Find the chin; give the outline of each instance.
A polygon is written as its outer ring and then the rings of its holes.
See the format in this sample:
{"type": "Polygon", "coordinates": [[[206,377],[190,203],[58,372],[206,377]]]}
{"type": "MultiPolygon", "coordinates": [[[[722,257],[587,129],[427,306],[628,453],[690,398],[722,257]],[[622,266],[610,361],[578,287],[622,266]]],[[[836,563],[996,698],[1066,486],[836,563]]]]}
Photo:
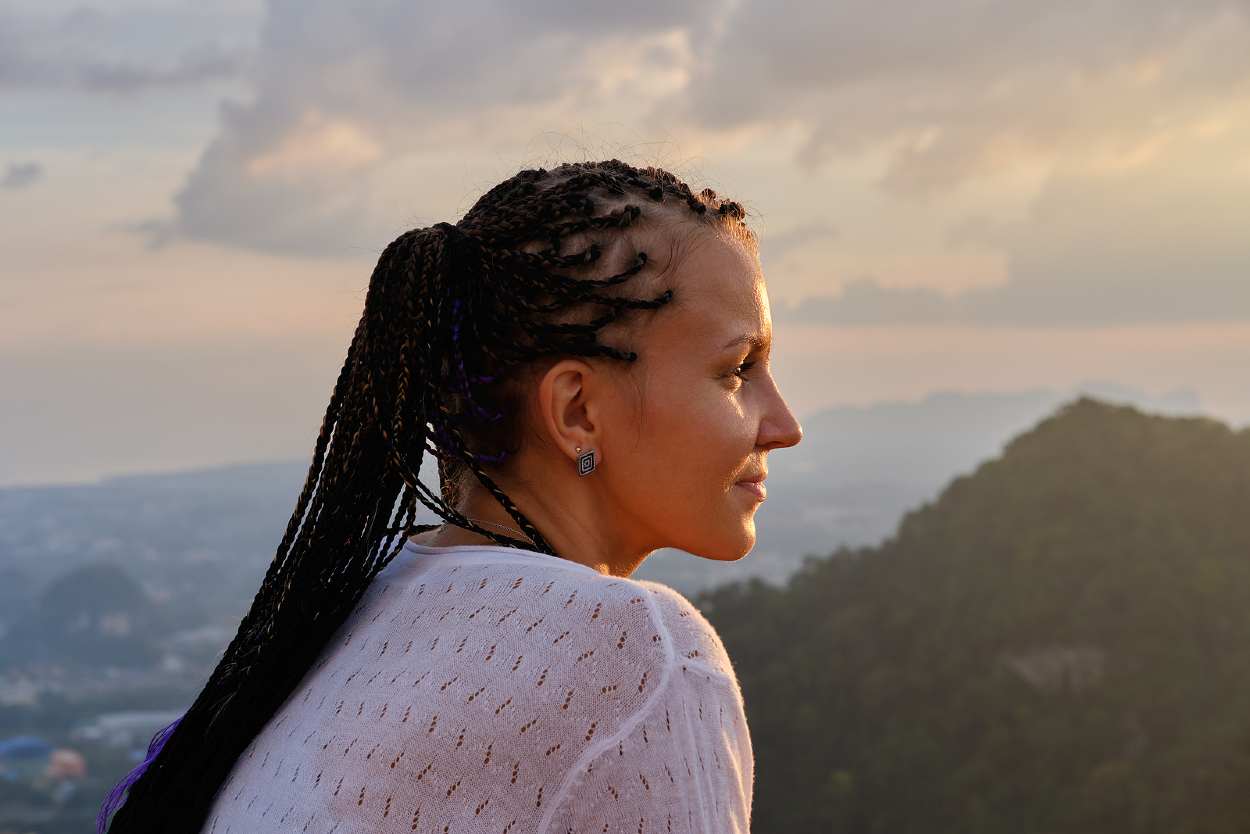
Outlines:
{"type": "MultiPolygon", "coordinates": [[[[720,519],[711,529],[698,531],[703,535],[673,537],[664,546],[683,551],[700,558],[716,561],[733,562],[742,559],[754,549],[757,540],[756,527],[753,516],[738,515],[720,519]]],[[[696,532],[693,524],[685,528],[688,533],[696,532]]]]}
{"type": "Polygon", "coordinates": [[[698,554],[712,560],[730,562],[738,561],[746,556],[755,548],[756,540],[755,525],[751,524],[741,530],[741,535],[734,540],[726,542],[720,542],[714,547],[707,548],[698,554]]]}
{"type": "Polygon", "coordinates": [[[715,561],[731,562],[735,562],[744,558],[749,554],[750,550],[748,549],[747,551],[730,555],[724,558],[719,558],[715,561]]]}

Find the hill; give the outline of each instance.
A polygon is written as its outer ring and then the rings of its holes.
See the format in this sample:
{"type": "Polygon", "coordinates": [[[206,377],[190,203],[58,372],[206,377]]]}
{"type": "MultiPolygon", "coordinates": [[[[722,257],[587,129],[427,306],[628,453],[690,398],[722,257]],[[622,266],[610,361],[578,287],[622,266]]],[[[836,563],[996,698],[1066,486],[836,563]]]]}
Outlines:
{"type": "Polygon", "coordinates": [[[703,592],[695,599],[720,630],[742,679],[757,757],[757,832],[1056,834],[1060,832],[1250,832],[1250,533],[1250,428],[1237,431],[1209,418],[1159,416],[1081,396],[1006,444],[1001,455],[952,480],[935,499],[906,514],[893,535],[875,547],[840,548],[827,558],[808,557],[783,589],[750,580],[703,592]]]}
{"type": "Polygon", "coordinates": [[[17,621],[10,632],[0,637],[0,671],[10,664],[22,665],[33,663],[85,667],[142,667],[152,665],[159,657],[155,639],[169,623],[171,612],[160,610],[121,566],[106,562],[95,562],[71,570],[45,588],[28,614],[17,621]]]}

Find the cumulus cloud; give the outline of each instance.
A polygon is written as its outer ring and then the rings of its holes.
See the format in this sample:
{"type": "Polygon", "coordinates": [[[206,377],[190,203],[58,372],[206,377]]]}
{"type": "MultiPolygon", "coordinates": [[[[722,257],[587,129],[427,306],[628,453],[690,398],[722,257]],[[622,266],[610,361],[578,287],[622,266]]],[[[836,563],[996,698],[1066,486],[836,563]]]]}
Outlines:
{"type": "Polygon", "coordinates": [[[378,244],[374,237],[403,214],[443,219],[464,185],[450,168],[476,153],[489,160],[504,144],[510,153],[540,130],[570,127],[601,117],[629,122],[638,102],[666,94],[684,81],[689,32],[709,28],[723,0],[676,4],[655,0],[629,5],[572,3],[560,0],[521,4],[484,0],[447,4],[378,3],[348,6],[328,0],[271,0],[262,31],[254,94],[247,103],[227,102],[221,109],[221,128],[177,194],[173,215],[157,225],[165,239],[183,237],[285,252],[346,254],[378,244]]]}
{"type": "MultiPolygon", "coordinates": [[[[728,136],[745,126],[800,127],[805,140],[792,164],[817,166],[859,159],[884,160],[876,184],[887,193],[910,201],[1031,167],[1051,171],[1030,215],[1016,222],[970,217],[951,240],[1007,264],[1007,282],[952,295],[856,274],[840,296],[812,299],[777,315],[834,322],[1100,323],[1245,317],[1247,256],[1239,232],[1220,219],[1247,213],[1244,172],[1250,123],[1236,116],[1250,100],[1250,9],[1243,0],[1201,0],[1181,5],[1154,0],[1110,0],[1102,5],[954,2],[886,7],[862,0],[828,5],[802,0],[715,0],[677,5],[656,0],[628,8],[548,0],[522,7],[496,0],[427,6],[382,2],[347,7],[327,0],[269,0],[247,100],[222,102],[219,130],[175,195],[171,215],[137,225],[156,243],[192,239],[278,252],[353,256],[377,250],[402,227],[456,219],[474,197],[514,169],[468,178],[567,126],[615,119],[663,136],[672,127],[728,136]],[[1207,225],[1201,233],[1185,223],[1168,225],[1180,204],[1207,225]],[[1201,132],[1218,137],[1223,170],[1194,162],[1215,159],[1201,132]]],[[[799,221],[778,235],[762,237],[762,256],[774,263],[795,253],[857,245],[836,227],[799,221]]]]}
{"type": "Polygon", "coordinates": [[[1250,217],[1250,156],[1245,150],[1250,123],[1213,138],[1204,125],[1195,136],[1174,136],[1151,158],[1124,167],[1065,169],[1049,178],[1024,218],[1012,222],[974,216],[951,231],[951,246],[994,248],[1006,251],[1009,279],[1005,284],[950,295],[927,288],[886,288],[867,275],[848,282],[841,295],[812,297],[774,310],[776,319],[837,324],[959,323],[992,326],[1099,326],[1170,322],[1244,321],[1250,317],[1250,242],[1244,218],[1250,217]]]}
{"type": "Polygon", "coordinates": [[[915,196],[937,193],[973,178],[1007,170],[1027,160],[1049,161],[1106,147],[1131,150],[1153,126],[1221,109],[1229,95],[1245,91],[1250,75],[1250,7],[1242,0],[1198,0],[1182,4],[1156,0],[1113,0],[1101,3],[987,3],[971,0],[931,3],[881,3],[864,0],[822,4],[798,0],[745,0],[735,5],[722,28],[694,41],[697,52],[690,85],[678,100],[663,104],[666,113],[683,113],[711,130],[751,124],[797,123],[808,137],[797,161],[812,168],[837,158],[888,148],[890,160],[880,184],[897,193],[915,196]]]}
{"type": "Polygon", "coordinates": [[[878,190],[909,203],[931,205],[972,185],[992,191],[996,179],[1034,170],[1043,184],[1025,218],[971,217],[952,232],[951,246],[1005,255],[1006,283],[954,293],[930,288],[936,282],[918,273],[908,285],[869,273],[829,276],[843,291],[775,307],[777,318],[834,324],[947,323],[1090,326],[1182,320],[1209,321],[1250,318],[1250,245],[1235,218],[1250,216],[1250,50],[1250,5],[1241,0],[1203,0],[1186,4],[1118,0],[1097,4],[980,3],[969,0],[932,4],[742,0],[708,37],[695,39],[690,83],[658,111],[685,117],[707,130],[792,127],[804,137],[794,161],[814,175],[846,165],[877,171],[878,190]]]}
{"type": "Polygon", "coordinates": [[[3,175],[0,179],[0,188],[8,190],[14,190],[28,187],[42,179],[45,173],[43,165],[36,161],[9,163],[3,175]]]}

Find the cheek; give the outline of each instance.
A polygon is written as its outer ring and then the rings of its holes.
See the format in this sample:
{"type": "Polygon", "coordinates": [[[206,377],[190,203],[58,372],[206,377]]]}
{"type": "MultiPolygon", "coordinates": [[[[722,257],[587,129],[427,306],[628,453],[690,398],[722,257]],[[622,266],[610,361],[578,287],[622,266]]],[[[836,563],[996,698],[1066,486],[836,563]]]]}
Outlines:
{"type": "Polygon", "coordinates": [[[622,473],[649,485],[647,503],[682,506],[693,503],[704,507],[708,501],[714,501],[726,491],[733,476],[740,471],[752,450],[753,442],[744,417],[727,383],[695,381],[648,391],[634,435],[628,441],[637,443],[616,452],[617,459],[622,459],[622,473]]]}
{"type": "Polygon", "coordinates": [[[688,385],[680,396],[650,398],[634,449],[624,448],[615,453],[621,469],[612,476],[613,490],[622,512],[622,522],[645,531],[648,544],[680,548],[696,554],[743,554],[751,545],[752,518],[759,505],[754,497],[732,483],[751,459],[756,439],[738,396],[726,385],[718,392],[711,383],[703,391],[688,385]]]}

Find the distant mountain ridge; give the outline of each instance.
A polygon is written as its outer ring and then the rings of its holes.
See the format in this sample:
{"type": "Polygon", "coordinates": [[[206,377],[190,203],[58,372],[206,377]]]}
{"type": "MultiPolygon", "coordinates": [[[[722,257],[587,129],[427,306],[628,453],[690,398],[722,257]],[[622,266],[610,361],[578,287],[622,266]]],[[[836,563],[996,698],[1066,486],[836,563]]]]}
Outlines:
{"type": "Polygon", "coordinates": [[[1218,834],[1250,830],[1250,559],[1250,428],[1235,430],[1211,418],[1160,416],[1082,396],[1007,443],[1001,454],[952,479],[935,498],[907,512],[894,534],[874,547],[840,548],[830,557],[810,558],[782,589],[756,582],[723,585],[693,598],[720,630],[740,675],[756,745],[760,832],[984,832],[1010,834],[1185,831],[1218,834]]]}
{"type": "MultiPolygon", "coordinates": [[[[1070,397],[1069,392],[1041,389],[1011,393],[936,393],[918,401],[832,408],[803,419],[805,434],[801,447],[769,455],[769,498],[757,512],[758,545],[754,551],[737,563],[711,562],[671,549],[658,550],[634,575],[665,582],[687,592],[755,575],[780,584],[799,567],[803,553],[828,553],[834,546],[876,543],[892,533],[904,512],[933,495],[949,478],[1000,451],[1002,444],[1070,397]]],[[[100,560],[121,562],[157,600],[186,594],[189,606],[207,616],[241,615],[240,600],[250,599],[278,544],[308,470],[309,460],[236,464],[170,473],[114,475],[93,484],[0,488],[0,571],[12,571],[16,583],[32,594],[72,568],[100,560]]],[[[1157,398],[1113,383],[1088,382],[1080,388],[1164,411],[1200,411],[1197,396],[1180,390],[1157,398]]],[[[426,484],[437,486],[436,469],[427,458],[421,474],[426,484]]],[[[426,524],[438,519],[422,506],[417,520],[426,524]]]]}

